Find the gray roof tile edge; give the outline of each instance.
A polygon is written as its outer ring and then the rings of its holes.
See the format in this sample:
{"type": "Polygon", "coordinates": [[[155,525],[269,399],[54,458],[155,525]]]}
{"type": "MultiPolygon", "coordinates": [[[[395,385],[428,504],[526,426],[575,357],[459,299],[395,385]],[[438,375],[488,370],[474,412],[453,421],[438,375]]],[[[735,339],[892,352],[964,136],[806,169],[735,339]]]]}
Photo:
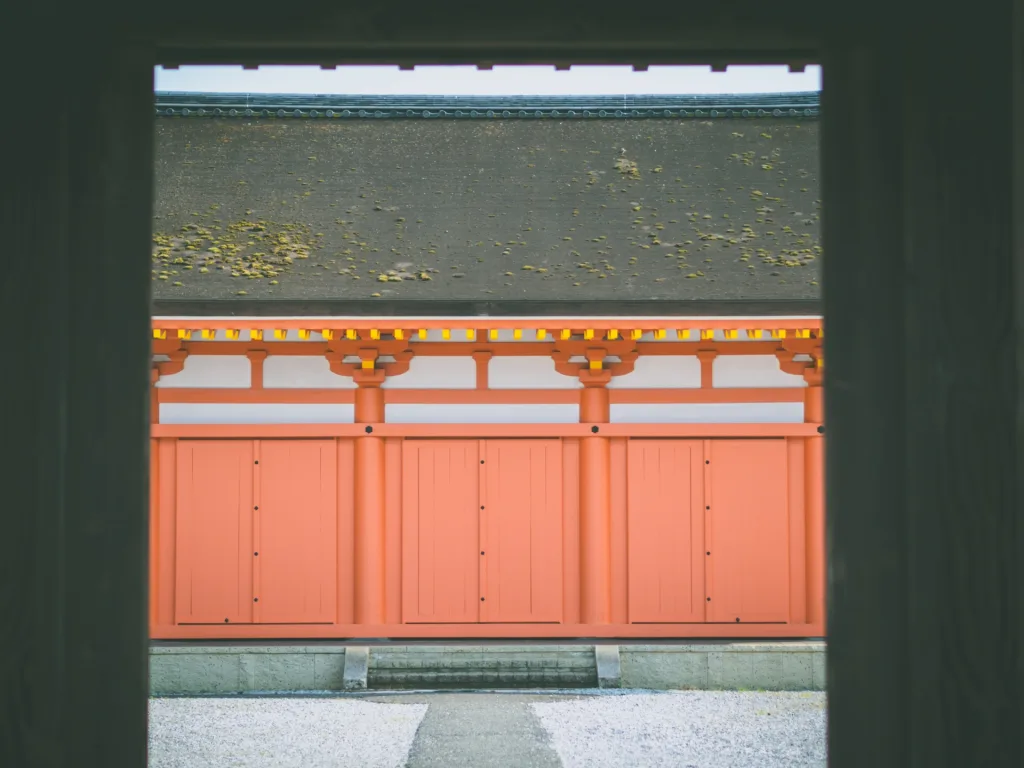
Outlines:
{"type": "Polygon", "coordinates": [[[371,119],[390,118],[464,119],[568,119],[709,118],[782,117],[815,118],[820,115],[820,94],[816,92],[777,93],[759,94],[503,96],[289,94],[157,92],[155,96],[155,115],[164,117],[325,118],[371,119]]]}

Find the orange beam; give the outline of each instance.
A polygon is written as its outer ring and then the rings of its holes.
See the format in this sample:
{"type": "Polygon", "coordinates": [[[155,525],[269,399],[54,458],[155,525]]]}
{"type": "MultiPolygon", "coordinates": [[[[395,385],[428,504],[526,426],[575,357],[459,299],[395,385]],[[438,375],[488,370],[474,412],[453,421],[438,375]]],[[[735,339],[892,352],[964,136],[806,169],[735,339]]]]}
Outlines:
{"type": "MultiPolygon", "coordinates": [[[[411,341],[409,346],[418,356],[471,356],[477,352],[486,352],[496,356],[548,356],[559,346],[555,341],[526,342],[490,342],[482,343],[462,341],[438,342],[423,342],[411,341]]],[[[719,354],[756,355],[773,355],[782,348],[779,341],[714,341],[692,342],[688,341],[638,342],[636,348],[640,355],[694,355],[701,350],[712,350],[719,354]]],[[[250,345],[244,342],[222,341],[181,340],[169,338],[152,342],[153,354],[163,354],[183,350],[192,355],[219,355],[246,354],[250,345]]],[[[333,344],[320,341],[281,341],[267,340],[263,347],[269,354],[291,356],[321,356],[327,354],[333,344]]]]}
{"type": "MultiPolygon", "coordinates": [[[[182,438],[264,438],[367,437],[366,427],[370,426],[375,437],[466,437],[473,438],[496,437],[585,437],[592,434],[592,425],[584,424],[361,424],[156,424],[151,426],[151,437],[182,438]]],[[[708,438],[725,437],[805,437],[817,435],[817,425],[806,423],[756,423],[748,424],[597,424],[601,436],[609,437],[666,437],[708,438]]]]}
{"type": "Polygon", "coordinates": [[[588,329],[603,333],[614,328],[622,334],[638,329],[648,332],[665,329],[722,329],[737,330],[756,329],[819,330],[823,327],[822,317],[701,318],[697,317],[601,318],[555,318],[541,317],[511,318],[488,318],[482,324],[480,318],[368,318],[316,317],[296,318],[246,318],[242,317],[222,318],[188,317],[165,317],[152,318],[152,327],[156,330],[172,330],[185,329],[194,331],[232,329],[307,329],[319,334],[323,329],[361,331],[375,329],[387,333],[396,327],[403,329],[439,329],[478,330],[480,325],[497,330],[524,329],[571,330],[580,336],[588,329]]]}
{"type": "MultiPolygon", "coordinates": [[[[355,389],[280,388],[259,390],[223,388],[166,388],[154,388],[155,403],[293,403],[310,404],[333,403],[354,403],[355,389]]],[[[662,404],[804,402],[804,388],[722,388],[718,389],[612,389],[608,392],[611,404],[644,403],[662,404]]],[[[450,390],[426,389],[383,389],[385,404],[575,404],[580,402],[581,390],[450,390]]]]}
{"type": "Polygon", "coordinates": [[[280,639],[313,638],[322,639],[393,638],[423,639],[430,638],[537,638],[541,637],[558,638],[598,637],[603,638],[664,638],[681,639],[700,638],[707,639],[730,638],[816,638],[825,636],[822,624],[757,624],[749,623],[727,624],[606,624],[602,625],[570,624],[381,624],[376,625],[356,624],[339,624],[325,625],[305,624],[253,625],[231,624],[229,630],[223,625],[159,625],[151,629],[152,639],[219,639],[228,637],[242,639],[280,639]]]}

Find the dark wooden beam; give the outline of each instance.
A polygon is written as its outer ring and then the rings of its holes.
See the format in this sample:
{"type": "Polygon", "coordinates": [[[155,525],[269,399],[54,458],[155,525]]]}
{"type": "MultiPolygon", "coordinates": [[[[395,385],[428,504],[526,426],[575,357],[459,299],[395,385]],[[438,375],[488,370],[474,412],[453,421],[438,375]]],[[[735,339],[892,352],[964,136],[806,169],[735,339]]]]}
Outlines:
{"type": "Polygon", "coordinates": [[[895,14],[872,35],[853,41],[838,35],[826,44],[823,113],[826,359],[827,489],[829,565],[829,717],[831,766],[1022,766],[1024,684],[1021,588],[1024,572],[1020,475],[1022,449],[1021,340],[1020,238],[1022,176],[1013,179],[1013,159],[1022,146],[1011,73],[1010,4],[989,4],[912,19],[895,14]],[[983,116],[951,107],[952,100],[966,97],[987,107],[983,116]]]}
{"type": "Polygon", "coordinates": [[[647,65],[666,63],[814,63],[818,31],[829,8],[812,0],[797,0],[784,4],[753,1],[659,3],[629,11],[616,4],[590,4],[586,10],[570,3],[474,3],[426,4],[412,0],[397,0],[384,4],[345,4],[332,0],[315,0],[286,6],[272,0],[255,0],[247,4],[184,1],[158,27],[159,61],[178,64],[213,63],[389,63],[393,64],[620,63],[647,65]]]}
{"type": "Polygon", "coordinates": [[[3,270],[0,276],[0,324],[5,334],[0,429],[4,446],[0,480],[5,496],[0,551],[0,766],[144,766],[146,758],[148,486],[148,332],[152,148],[152,50],[87,33],[84,46],[55,29],[41,58],[24,29],[11,40],[2,62],[10,77],[8,96],[19,106],[6,122],[0,225],[4,241],[3,270]]]}

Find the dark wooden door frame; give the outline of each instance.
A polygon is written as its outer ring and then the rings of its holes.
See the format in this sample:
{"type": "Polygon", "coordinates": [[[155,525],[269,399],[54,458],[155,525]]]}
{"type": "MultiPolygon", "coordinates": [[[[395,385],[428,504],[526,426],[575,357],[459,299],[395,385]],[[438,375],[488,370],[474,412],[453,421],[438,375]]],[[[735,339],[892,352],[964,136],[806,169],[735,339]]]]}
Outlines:
{"type": "Polygon", "coordinates": [[[145,760],[148,338],[153,62],[635,63],[824,62],[825,285],[830,596],[830,749],[834,766],[1021,765],[1024,761],[1024,542],[1021,385],[1024,362],[1024,209],[1024,115],[1020,3],[978,3],[914,16],[892,3],[865,2],[849,7],[804,0],[785,2],[679,3],[639,10],[484,4],[465,9],[406,1],[353,7],[321,0],[289,5],[263,0],[181,1],[152,18],[102,2],[60,17],[46,7],[4,19],[14,38],[3,52],[8,137],[2,186],[0,308],[4,338],[0,429],[5,445],[0,477],[6,496],[0,552],[0,764],[22,766],[142,766],[145,760]]]}

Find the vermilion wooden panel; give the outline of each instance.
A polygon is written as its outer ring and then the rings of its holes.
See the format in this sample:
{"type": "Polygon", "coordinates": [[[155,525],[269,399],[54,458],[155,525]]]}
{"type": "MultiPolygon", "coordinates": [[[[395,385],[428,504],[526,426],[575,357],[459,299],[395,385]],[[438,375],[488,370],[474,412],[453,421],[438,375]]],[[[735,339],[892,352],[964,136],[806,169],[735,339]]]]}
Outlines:
{"type": "Polygon", "coordinates": [[[611,500],[610,510],[611,516],[611,623],[628,623],[628,540],[628,450],[629,440],[625,438],[611,438],[610,443],[610,469],[611,475],[609,485],[611,500]]]}
{"type": "Polygon", "coordinates": [[[258,446],[259,456],[256,510],[257,527],[254,544],[257,583],[255,617],[259,623],[328,623],[335,620],[338,576],[337,539],[337,449],[334,440],[261,440],[258,446]]]}
{"type": "Polygon", "coordinates": [[[157,517],[159,554],[157,560],[150,564],[151,578],[157,582],[158,598],[157,625],[170,626],[175,624],[177,552],[176,531],[177,527],[175,521],[177,505],[176,499],[177,483],[176,459],[177,455],[177,439],[158,439],[159,465],[156,481],[159,485],[158,506],[156,512],[157,517]]]}
{"type": "Polygon", "coordinates": [[[708,622],[784,622],[789,620],[789,566],[790,532],[787,492],[788,478],[786,440],[709,440],[708,492],[704,501],[711,509],[707,511],[708,585],[708,622]]]}
{"type": "Polygon", "coordinates": [[[481,619],[486,622],[559,622],[562,615],[562,461],[560,440],[485,440],[481,456],[484,460],[481,499],[481,575],[481,619]]]}
{"type": "Polygon", "coordinates": [[[477,622],[479,617],[479,475],[478,440],[407,440],[403,447],[403,537],[402,594],[403,622],[477,622]]]}
{"type": "Polygon", "coordinates": [[[178,444],[176,483],[176,602],[175,619],[177,623],[235,623],[252,621],[252,585],[253,563],[252,537],[253,475],[253,443],[245,440],[210,441],[180,440],[178,444]]]}
{"type": "Polygon", "coordinates": [[[566,624],[574,624],[579,622],[580,606],[580,585],[579,581],[580,559],[579,515],[579,440],[575,438],[562,439],[563,495],[562,517],[563,589],[563,607],[562,622],[566,624]]]}
{"type": "Polygon", "coordinates": [[[353,492],[354,480],[354,441],[350,439],[340,439],[336,441],[337,459],[338,517],[337,523],[338,583],[337,622],[341,624],[354,622],[354,496],[353,492]]]}
{"type": "Polygon", "coordinates": [[[703,495],[703,442],[678,440],[631,440],[628,449],[628,602],[630,622],[698,622],[704,620],[705,597],[704,592],[705,570],[703,495]]]}
{"type": "Polygon", "coordinates": [[[385,614],[387,623],[401,623],[402,607],[402,446],[403,440],[399,438],[387,438],[385,442],[385,614]]]}

